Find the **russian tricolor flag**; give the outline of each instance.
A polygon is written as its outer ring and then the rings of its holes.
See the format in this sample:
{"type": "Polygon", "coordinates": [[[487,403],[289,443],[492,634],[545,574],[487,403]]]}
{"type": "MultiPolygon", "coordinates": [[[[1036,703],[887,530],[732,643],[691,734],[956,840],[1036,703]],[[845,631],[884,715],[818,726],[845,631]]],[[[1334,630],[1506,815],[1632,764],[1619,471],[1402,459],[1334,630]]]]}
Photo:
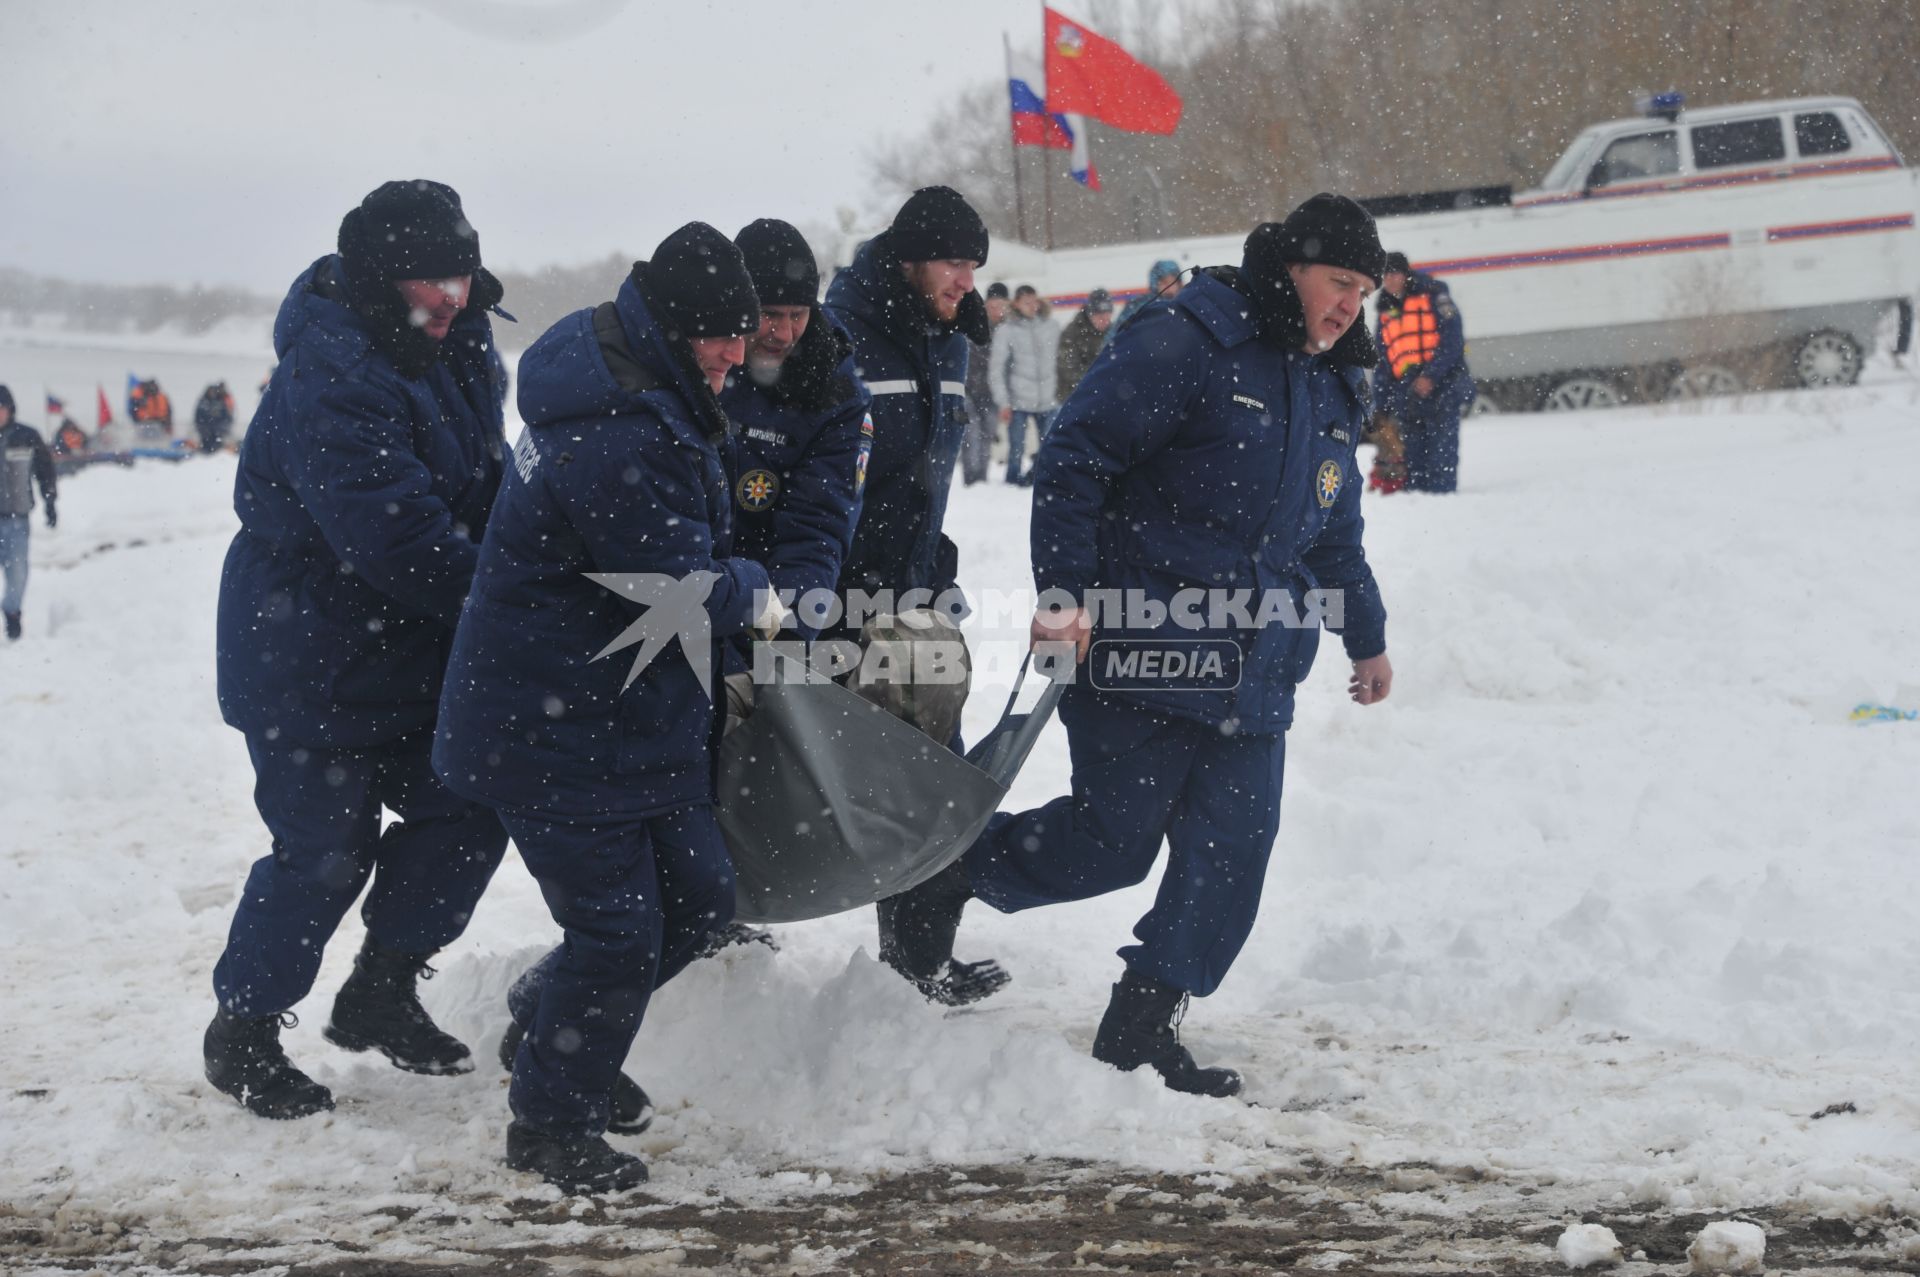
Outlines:
{"type": "Polygon", "coordinates": [[[1070,150],[1069,170],[1072,177],[1091,190],[1101,190],[1098,173],[1091,161],[1086,125],[1083,116],[1047,113],[1042,95],[1036,91],[1030,78],[1009,77],[1013,145],[1070,150]]]}
{"type": "Polygon", "coordinates": [[[1064,117],[1046,114],[1043,100],[1026,79],[1010,78],[1010,91],[1013,141],[1016,146],[1035,146],[1050,149],[1071,149],[1073,135],[1066,129],[1064,117]]]}
{"type": "Polygon", "coordinates": [[[1090,142],[1085,118],[1079,114],[1053,116],[1061,122],[1070,140],[1069,172],[1072,177],[1090,190],[1097,191],[1101,189],[1100,179],[1090,157],[1090,142]]]}

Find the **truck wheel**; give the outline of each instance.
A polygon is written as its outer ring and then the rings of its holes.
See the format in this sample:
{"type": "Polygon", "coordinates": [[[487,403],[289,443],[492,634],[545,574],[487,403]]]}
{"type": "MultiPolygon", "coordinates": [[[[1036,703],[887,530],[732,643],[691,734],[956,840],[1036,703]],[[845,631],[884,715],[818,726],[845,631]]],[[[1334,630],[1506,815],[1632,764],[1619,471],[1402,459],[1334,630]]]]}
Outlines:
{"type": "Polygon", "coordinates": [[[1682,369],[1673,379],[1667,390],[1666,398],[1670,400],[1693,400],[1708,397],[1740,394],[1745,388],[1743,380],[1736,371],[1722,364],[1699,364],[1682,369]]]}
{"type": "Polygon", "coordinates": [[[1604,377],[1588,374],[1577,374],[1563,379],[1553,384],[1547,395],[1543,406],[1546,411],[1563,411],[1617,407],[1626,400],[1617,384],[1604,377]]]}
{"type": "Polygon", "coordinates": [[[1793,355],[1793,373],[1799,385],[1809,387],[1852,385],[1858,382],[1863,360],[1861,346],[1853,336],[1839,330],[1827,329],[1809,334],[1800,342],[1793,355]]]}

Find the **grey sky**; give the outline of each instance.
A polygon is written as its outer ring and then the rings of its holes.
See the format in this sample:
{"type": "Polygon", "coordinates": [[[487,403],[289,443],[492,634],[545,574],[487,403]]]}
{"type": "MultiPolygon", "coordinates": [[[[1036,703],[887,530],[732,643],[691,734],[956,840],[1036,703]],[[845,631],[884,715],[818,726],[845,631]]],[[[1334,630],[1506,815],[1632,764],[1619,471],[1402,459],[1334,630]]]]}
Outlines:
{"type": "MultiPolygon", "coordinates": [[[[616,249],[642,256],[671,228],[696,217],[731,233],[756,215],[827,224],[840,204],[878,212],[886,201],[866,188],[867,159],[878,145],[914,131],[959,90],[1002,74],[1002,30],[1038,48],[1040,0],[734,0],[33,0],[0,0],[8,104],[0,141],[0,264],[79,279],[240,285],[275,295],[303,264],[331,247],[342,212],[382,179],[425,175],[459,188],[490,264],[517,269],[589,260],[616,249]]],[[[1102,4],[1063,0],[1062,12],[1098,21],[1102,4]]]]}

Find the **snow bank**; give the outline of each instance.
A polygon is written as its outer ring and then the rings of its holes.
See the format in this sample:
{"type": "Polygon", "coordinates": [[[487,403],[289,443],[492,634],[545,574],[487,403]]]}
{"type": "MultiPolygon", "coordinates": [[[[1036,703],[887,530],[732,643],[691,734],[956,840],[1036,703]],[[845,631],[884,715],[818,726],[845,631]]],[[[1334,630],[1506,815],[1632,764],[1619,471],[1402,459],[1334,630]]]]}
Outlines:
{"type": "MultiPolygon", "coordinates": [[[[692,969],[658,998],[629,1064],[662,1109],[641,1140],[660,1198],[688,1202],[854,1192],[874,1174],[917,1166],[1075,1156],[1142,1169],[1251,1175],[1311,1161],[1432,1175],[1408,1200],[1442,1215],[1526,1189],[1571,1210],[1639,1204],[1727,1210],[1781,1202],[1832,1214],[1920,1211],[1920,1123],[1910,1065],[1920,1041],[1920,806],[1920,727],[1849,727],[1836,687],[1914,682],[1920,600],[1897,573],[1920,556],[1910,486],[1882,480],[1920,469],[1920,395],[1892,380],[1875,388],[1660,410],[1474,421],[1458,497],[1368,499],[1369,541],[1386,592],[1397,689],[1383,707],[1351,707],[1334,643],[1299,700],[1283,821],[1254,938],[1223,989],[1191,1010],[1183,1034],[1201,1058],[1244,1068],[1251,1105],[1180,1097],[1086,1056],[1117,958],[1152,888],[1011,918],[974,905],[960,933],[961,957],[999,956],[1016,983],[983,1007],[952,1014],[923,1003],[873,961],[872,911],[778,929],[783,952],[738,951],[692,969]]],[[[504,1075],[418,1078],[327,1046],[317,1032],[360,937],[351,917],[330,949],[289,1051],[341,1097],[338,1112],[290,1126],[258,1122],[199,1077],[211,969],[248,864],[265,850],[241,737],[220,724],[213,696],[213,603],[231,521],[231,457],[79,475],[66,486],[58,531],[35,529],[26,641],[0,651],[0,947],[9,1033],[0,1042],[0,1198],[24,1208],[229,1236],[378,1242],[384,1206],[445,1211],[447,1245],[510,1227],[488,1201],[545,1191],[503,1167],[504,1075]]],[[[508,981],[555,933],[529,877],[510,855],[468,934],[442,957],[426,1003],[489,1061],[508,981]]],[[[955,490],[951,520],[968,586],[1026,585],[1025,493],[996,485],[955,490]]],[[[1013,796],[1034,803],[1065,789],[1065,742],[1055,727],[1013,796]]],[[[992,719],[1006,688],[989,680],[968,710],[970,734],[992,719]]]]}
{"type": "Polygon", "coordinates": [[[1562,1263],[1570,1269],[1578,1270],[1596,1266],[1618,1264],[1622,1258],[1621,1246],[1611,1229],[1603,1225],[1577,1224],[1567,1228],[1558,1239],[1555,1249],[1562,1263]]]}
{"type": "Polygon", "coordinates": [[[1733,1221],[1716,1221],[1705,1226],[1689,1246],[1687,1253],[1691,1272],[1698,1274],[1722,1273],[1729,1274],[1758,1274],[1764,1271],[1765,1232],[1755,1224],[1733,1221]]]}

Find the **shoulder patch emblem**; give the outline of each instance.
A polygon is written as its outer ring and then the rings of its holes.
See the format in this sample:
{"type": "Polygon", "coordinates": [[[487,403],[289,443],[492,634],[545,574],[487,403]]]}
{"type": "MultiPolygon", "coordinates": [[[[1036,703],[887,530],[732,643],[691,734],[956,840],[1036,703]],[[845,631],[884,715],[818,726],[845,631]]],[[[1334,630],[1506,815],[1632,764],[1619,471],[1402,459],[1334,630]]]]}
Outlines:
{"type": "Polygon", "coordinates": [[[742,475],[736,486],[736,499],[741,509],[756,513],[764,511],[770,507],[777,497],[780,489],[780,480],[772,471],[763,468],[751,470],[742,475]]]}
{"type": "Polygon", "coordinates": [[[864,413],[860,431],[860,435],[870,438],[875,434],[874,422],[870,411],[864,413]]]}
{"type": "Polygon", "coordinates": [[[1338,497],[1343,483],[1343,473],[1338,461],[1329,459],[1322,464],[1318,472],[1316,482],[1316,496],[1321,507],[1330,507],[1338,497]]]}

